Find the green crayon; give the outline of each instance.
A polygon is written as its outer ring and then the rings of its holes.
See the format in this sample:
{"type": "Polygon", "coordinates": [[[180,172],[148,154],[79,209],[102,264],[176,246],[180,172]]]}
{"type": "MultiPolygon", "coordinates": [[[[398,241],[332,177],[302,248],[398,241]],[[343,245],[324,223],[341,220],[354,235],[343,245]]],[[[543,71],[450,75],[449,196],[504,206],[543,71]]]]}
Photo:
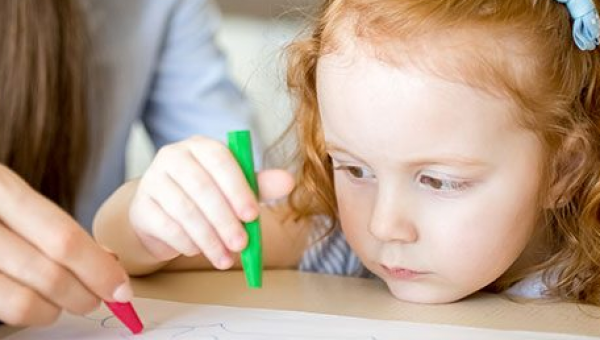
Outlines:
{"type": "MultiPolygon", "coordinates": [[[[262,287],[262,248],[260,222],[258,217],[253,221],[244,223],[246,231],[248,235],[248,244],[241,254],[241,260],[247,283],[250,288],[258,288],[262,287]]],[[[258,199],[258,185],[255,173],[253,157],[251,136],[249,131],[245,130],[239,131],[232,131],[228,133],[228,146],[233,155],[236,159],[249,185],[258,199]]]]}

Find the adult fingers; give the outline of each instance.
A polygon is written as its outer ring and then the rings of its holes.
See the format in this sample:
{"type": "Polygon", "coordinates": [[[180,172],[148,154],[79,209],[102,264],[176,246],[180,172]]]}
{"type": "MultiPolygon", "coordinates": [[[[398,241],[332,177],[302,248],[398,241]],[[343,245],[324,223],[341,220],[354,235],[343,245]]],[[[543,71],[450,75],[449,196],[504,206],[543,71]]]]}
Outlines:
{"type": "Polygon", "coordinates": [[[56,306],[47,301],[34,291],[18,283],[0,272],[0,296],[2,296],[2,308],[0,308],[0,320],[8,324],[16,326],[43,326],[51,324],[57,319],[60,314],[60,309],[56,306]]]}
{"type": "Polygon", "coordinates": [[[114,258],[101,249],[93,240],[70,216],[49,200],[36,192],[11,170],[4,166],[0,166],[0,217],[7,227],[38,249],[48,257],[63,266],[70,271],[89,289],[96,295],[107,301],[128,302],[133,296],[127,274],[114,258]]]}
{"type": "Polygon", "coordinates": [[[93,294],[69,271],[57,263],[53,262],[31,245],[7,229],[0,225],[0,272],[9,277],[16,282],[35,291],[46,300],[61,308],[75,314],[85,314],[96,308],[101,301],[93,294]]]}

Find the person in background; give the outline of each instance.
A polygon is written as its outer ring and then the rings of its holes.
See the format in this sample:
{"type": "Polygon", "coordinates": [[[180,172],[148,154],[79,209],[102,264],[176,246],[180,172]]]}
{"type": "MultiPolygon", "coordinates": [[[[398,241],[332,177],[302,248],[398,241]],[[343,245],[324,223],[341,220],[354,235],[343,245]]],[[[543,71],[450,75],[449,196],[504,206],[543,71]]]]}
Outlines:
{"type": "Polygon", "coordinates": [[[214,37],[219,21],[219,13],[214,3],[207,0],[46,0],[1,0],[0,5],[0,220],[0,296],[4,297],[0,311],[0,320],[13,325],[43,325],[53,322],[63,310],[82,315],[98,306],[100,299],[125,302],[131,299],[133,294],[125,272],[113,257],[96,244],[89,235],[92,218],[101,202],[124,181],[126,144],[133,123],[139,119],[143,122],[156,148],[195,135],[203,135],[216,138],[231,129],[251,128],[249,105],[228,77],[224,57],[215,44],[214,37]]]}

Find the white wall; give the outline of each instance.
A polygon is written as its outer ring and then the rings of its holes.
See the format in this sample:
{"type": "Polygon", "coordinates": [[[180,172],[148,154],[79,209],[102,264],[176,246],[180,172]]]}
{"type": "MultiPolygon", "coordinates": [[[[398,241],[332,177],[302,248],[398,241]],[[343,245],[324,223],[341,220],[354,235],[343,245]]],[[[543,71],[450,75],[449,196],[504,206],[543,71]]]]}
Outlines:
{"type": "MultiPolygon", "coordinates": [[[[249,99],[255,110],[257,126],[264,145],[269,145],[277,138],[288,123],[290,118],[290,107],[285,88],[284,75],[284,59],[282,53],[282,47],[295,37],[299,30],[300,24],[297,20],[287,19],[262,18],[238,15],[224,15],[223,24],[218,36],[218,42],[227,56],[230,66],[232,77],[249,99]]],[[[127,172],[128,178],[136,177],[142,174],[149,164],[153,156],[153,150],[146,134],[141,126],[137,125],[132,133],[128,149],[127,172]]]]}

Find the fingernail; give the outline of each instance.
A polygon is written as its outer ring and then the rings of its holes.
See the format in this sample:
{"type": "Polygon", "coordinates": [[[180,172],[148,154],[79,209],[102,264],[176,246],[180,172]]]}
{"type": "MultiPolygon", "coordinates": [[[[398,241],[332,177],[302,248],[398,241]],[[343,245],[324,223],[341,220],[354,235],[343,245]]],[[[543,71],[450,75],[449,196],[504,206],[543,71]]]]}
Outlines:
{"type": "Polygon", "coordinates": [[[218,263],[219,265],[219,269],[227,269],[232,265],[231,260],[229,257],[224,257],[220,259],[218,263]]]}
{"type": "Polygon", "coordinates": [[[122,284],[114,291],[113,296],[113,297],[115,301],[124,303],[129,302],[133,299],[133,292],[129,282],[126,282],[122,284]]]}
{"type": "Polygon", "coordinates": [[[241,216],[240,216],[242,220],[247,222],[251,221],[255,219],[258,213],[256,209],[252,207],[249,206],[244,208],[243,209],[241,212],[241,216]]]}
{"type": "Polygon", "coordinates": [[[238,251],[242,250],[245,246],[245,236],[243,235],[236,235],[231,238],[231,239],[229,243],[230,246],[230,250],[234,251],[238,251]]]}

